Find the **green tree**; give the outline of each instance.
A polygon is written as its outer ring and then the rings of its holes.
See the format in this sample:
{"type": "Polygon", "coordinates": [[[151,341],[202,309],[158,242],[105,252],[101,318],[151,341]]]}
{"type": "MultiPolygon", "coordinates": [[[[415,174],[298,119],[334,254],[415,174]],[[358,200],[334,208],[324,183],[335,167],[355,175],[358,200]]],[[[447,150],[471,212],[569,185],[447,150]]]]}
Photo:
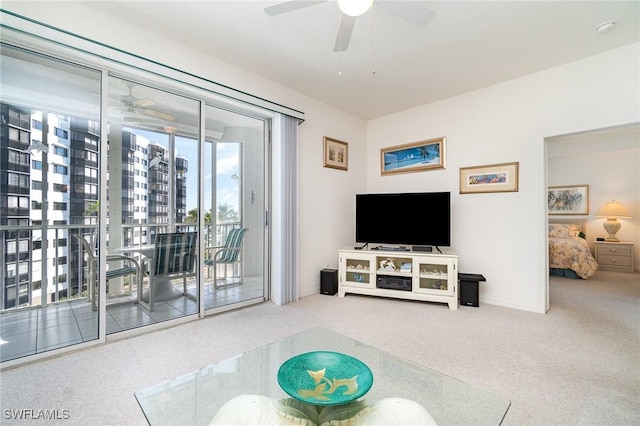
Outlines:
{"type": "MultiPolygon", "coordinates": [[[[196,223],[198,218],[198,208],[194,208],[190,210],[189,210],[185,220],[186,223],[196,223]]],[[[205,223],[211,223],[211,213],[212,212],[209,211],[205,212],[205,223]]]]}
{"type": "Polygon", "coordinates": [[[194,208],[190,210],[189,210],[186,219],[185,217],[185,222],[190,223],[195,223],[197,222],[198,214],[198,208],[194,208]]]}

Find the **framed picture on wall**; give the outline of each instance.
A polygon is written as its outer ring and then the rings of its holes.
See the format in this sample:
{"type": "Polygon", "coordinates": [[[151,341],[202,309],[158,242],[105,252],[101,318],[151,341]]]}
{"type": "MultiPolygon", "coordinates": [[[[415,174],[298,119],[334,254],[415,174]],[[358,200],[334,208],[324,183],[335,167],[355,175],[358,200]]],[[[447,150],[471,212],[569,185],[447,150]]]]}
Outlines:
{"type": "Polygon", "coordinates": [[[381,174],[383,175],[424,171],[434,169],[441,169],[445,168],[445,138],[443,137],[381,149],[381,174]]]}
{"type": "Polygon", "coordinates": [[[348,144],[344,142],[328,137],[324,137],[324,167],[332,168],[342,170],[348,170],[348,144]]]}
{"type": "Polygon", "coordinates": [[[572,185],[568,186],[552,186],[548,188],[548,214],[553,215],[588,215],[589,211],[589,185],[572,185]]]}
{"type": "Polygon", "coordinates": [[[518,171],[519,165],[519,162],[504,163],[460,168],[460,194],[479,193],[504,192],[517,192],[519,183],[518,171]]]}

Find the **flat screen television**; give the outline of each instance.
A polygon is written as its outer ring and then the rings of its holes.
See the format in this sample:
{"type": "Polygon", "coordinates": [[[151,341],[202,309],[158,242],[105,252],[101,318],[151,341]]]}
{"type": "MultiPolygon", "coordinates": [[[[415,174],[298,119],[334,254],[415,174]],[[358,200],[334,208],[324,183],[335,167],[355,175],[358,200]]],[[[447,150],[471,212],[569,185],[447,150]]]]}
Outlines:
{"type": "Polygon", "coordinates": [[[391,193],[369,194],[356,194],[356,243],[389,244],[419,246],[450,246],[450,192],[425,192],[421,193],[391,193]]]}

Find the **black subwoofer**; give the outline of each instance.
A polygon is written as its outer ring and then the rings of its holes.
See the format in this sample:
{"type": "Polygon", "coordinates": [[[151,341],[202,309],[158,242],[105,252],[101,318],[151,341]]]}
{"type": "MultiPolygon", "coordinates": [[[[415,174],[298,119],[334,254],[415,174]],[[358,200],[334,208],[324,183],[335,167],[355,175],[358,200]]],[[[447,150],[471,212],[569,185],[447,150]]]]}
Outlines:
{"type": "Polygon", "coordinates": [[[459,284],[460,305],[467,306],[479,307],[479,281],[486,281],[484,277],[480,274],[471,274],[459,273],[458,275],[460,286],[459,284]]]}
{"type": "Polygon", "coordinates": [[[328,295],[335,295],[338,290],[338,270],[334,269],[323,269],[320,274],[321,288],[321,293],[328,295]]]}

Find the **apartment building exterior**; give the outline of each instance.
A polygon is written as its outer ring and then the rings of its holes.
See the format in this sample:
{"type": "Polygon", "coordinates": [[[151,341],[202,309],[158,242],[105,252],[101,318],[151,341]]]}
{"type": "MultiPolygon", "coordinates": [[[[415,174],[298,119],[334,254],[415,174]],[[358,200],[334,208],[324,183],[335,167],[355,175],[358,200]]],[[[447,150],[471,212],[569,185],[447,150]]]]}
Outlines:
{"type": "MultiPolygon", "coordinates": [[[[99,200],[100,135],[99,122],[85,118],[73,117],[1,103],[0,108],[2,119],[0,130],[0,224],[8,228],[1,236],[0,255],[3,261],[1,305],[3,309],[44,304],[81,296],[87,289],[86,261],[74,235],[94,238],[97,233],[99,200]]],[[[186,214],[186,177],[189,165],[186,159],[177,156],[175,162],[175,188],[170,192],[168,149],[124,127],[118,136],[122,139],[122,148],[108,156],[121,154],[121,162],[107,162],[122,164],[122,172],[112,177],[108,171],[108,187],[113,183],[120,185],[120,190],[106,191],[119,199],[109,205],[118,208],[118,221],[125,225],[167,222],[170,199],[175,199],[176,221],[184,221],[186,214]]],[[[142,227],[126,228],[125,238],[130,243],[151,243],[152,239],[142,227]]]]}

